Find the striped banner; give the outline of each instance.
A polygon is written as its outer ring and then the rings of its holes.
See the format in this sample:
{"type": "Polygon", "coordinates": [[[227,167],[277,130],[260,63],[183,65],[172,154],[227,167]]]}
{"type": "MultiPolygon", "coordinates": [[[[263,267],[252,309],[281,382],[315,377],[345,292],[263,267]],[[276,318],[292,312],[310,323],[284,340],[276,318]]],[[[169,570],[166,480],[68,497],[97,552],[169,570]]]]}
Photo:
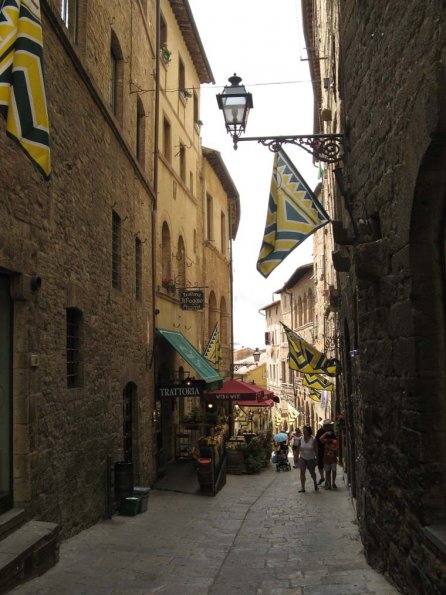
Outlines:
{"type": "Polygon", "coordinates": [[[303,178],[284,151],[280,149],[275,155],[264,236],[257,264],[258,270],[265,278],[304,240],[322,226],[329,222],[329,217],[303,178]]]}
{"type": "Polygon", "coordinates": [[[6,133],[18,143],[46,179],[50,178],[51,170],[49,127],[44,80],[42,31],[39,0],[3,0],[0,12],[0,112],[6,120],[6,133]]]}
{"type": "Polygon", "coordinates": [[[207,345],[204,351],[203,356],[210,362],[214,365],[218,367],[219,363],[221,360],[221,351],[220,336],[219,331],[218,322],[216,322],[212,331],[207,345]]]}
{"type": "Polygon", "coordinates": [[[332,391],[334,390],[334,384],[327,379],[322,376],[318,374],[307,374],[309,373],[303,375],[302,384],[303,385],[311,389],[319,390],[332,391]]]}
{"type": "Polygon", "coordinates": [[[285,331],[288,340],[289,352],[289,368],[303,373],[318,374],[325,374],[329,376],[336,376],[340,371],[340,362],[336,359],[329,359],[324,355],[285,325],[281,323],[285,331]]]}
{"type": "Polygon", "coordinates": [[[311,390],[308,396],[309,396],[310,399],[316,402],[320,402],[321,400],[321,396],[319,392],[314,390],[311,390]]]}

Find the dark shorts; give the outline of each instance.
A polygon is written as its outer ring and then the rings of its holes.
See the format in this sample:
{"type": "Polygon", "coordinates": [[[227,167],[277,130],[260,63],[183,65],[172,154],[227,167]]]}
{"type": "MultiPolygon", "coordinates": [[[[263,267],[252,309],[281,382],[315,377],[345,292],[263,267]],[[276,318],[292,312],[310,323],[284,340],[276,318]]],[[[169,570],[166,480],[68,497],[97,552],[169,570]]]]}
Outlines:
{"type": "Polygon", "coordinates": [[[311,472],[310,473],[314,471],[315,469],[316,463],[316,459],[312,459],[308,460],[301,457],[299,457],[299,465],[301,470],[304,471],[307,469],[311,472]]]}

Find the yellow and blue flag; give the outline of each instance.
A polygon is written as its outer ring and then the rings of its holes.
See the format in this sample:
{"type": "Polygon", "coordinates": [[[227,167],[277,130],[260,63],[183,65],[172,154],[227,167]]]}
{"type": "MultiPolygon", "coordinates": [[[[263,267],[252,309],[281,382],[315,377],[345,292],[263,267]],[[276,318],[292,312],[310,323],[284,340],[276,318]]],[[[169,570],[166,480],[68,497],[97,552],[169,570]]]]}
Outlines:
{"type": "Polygon", "coordinates": [[[324,374],[333,377],[340,373],[340,362],[336,359],[330,359],[318,351],[315,347],[311,345],[281,322],[287,337],[289,349],[289,367],[294,370],[311,374],[324,374]]]}
{"type": "Polygon", "coordinates": [[[204,351],[203,356],[215,366],[218,366],[221,359],[221,352],[220,335],[219,331],[218,322],[216,322],[212,331],[207,345],[204,351]]]}
{"type": "Polygon", "coordinates": [[[305,386],[311,389],[317,390],[334,391],[334,384],[330,381],[319,374],[315,374],[305,373],[301,383],[305,386]]]}
{"type": "Polygon", "coordinates": [[[310,390],[309,397],[312,400],[316,402],[321,402],[321,396],[319,392],[315,390],[310,390]]]}
{"type": "Polygon", "coordinates": [[[0,0],[0,112],[6,120],[6,133],[18,143],[47,180],[51,176],[49,125],[44,81],[42,29],[39,0],[0,0]]]}
{"type": "Polygon", "coordinates": [[[257,264],[257,269],[264,277],[268,277],[271,272],[302,242],[319,228],[329,222],[329,217],[303,178],[284,151],[280,149],[275,155],[264,236],[257,264]]]}

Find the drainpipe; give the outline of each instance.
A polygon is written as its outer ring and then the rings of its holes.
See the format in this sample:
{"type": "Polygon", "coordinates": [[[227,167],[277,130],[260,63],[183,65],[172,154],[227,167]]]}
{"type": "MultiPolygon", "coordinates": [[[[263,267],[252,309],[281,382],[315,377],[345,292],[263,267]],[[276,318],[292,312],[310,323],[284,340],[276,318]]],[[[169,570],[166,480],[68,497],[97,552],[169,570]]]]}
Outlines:
{"type": "MultiPolygon", "coordinates": [[[[233,321],[234,314],[233,307],[234,303],[233,290],[233,244],[232,233],[230,233],[229,257],[230,277],[230,300],[231,322],[231,339],[230,343],[231,347],[230,360],[230,375],[231,379],[234,379],[234,360],[233,362],[234,354],[234,319],[233,321]]],[[[232,221],[232,200],[229,204],[230,217],[230,221],[232,221]]]]}
{"type": "MultiPolygon", "coordinates": [[[[156,62],[155,69],[155,104],[154,145],[153,182],[154,194],[152,202],[151,232],[152,290],[151,294],[152,300],[152,349],[150,366],[152,370],[153,407],[152,414],[152,427],[154,428],[153,420],[155,415],[156,408],[155,389],[155,371],[153,370],[155,353],[156,329],[156,316],[158,312],[156,308],[156,276],[157,272],[156,265],[156,222],[158,190],[159,128],[160,81],[160,0],[156,0],[156,9],[155,58],[156,62]]],[[[153,435],[153,446],[155,452],[156,450],[156,433],[154,430],[153,435]]]]}

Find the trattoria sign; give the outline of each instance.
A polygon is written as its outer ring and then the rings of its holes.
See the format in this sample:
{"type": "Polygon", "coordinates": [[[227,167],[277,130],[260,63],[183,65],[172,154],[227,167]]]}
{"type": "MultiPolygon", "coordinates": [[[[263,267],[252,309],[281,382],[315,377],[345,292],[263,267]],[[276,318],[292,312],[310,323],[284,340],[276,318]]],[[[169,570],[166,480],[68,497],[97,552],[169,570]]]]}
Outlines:
{"type": "Polygon", "coordinates": [[[180,292],[180,305],[183,310],[200,310],[204,308],[204,295],[203,291],[197,290],[184,290],[180,292]]]}
{"type": "Polygon", "coordinates": [[[194,397],[201,396],[203,392],[204,386],[196,384],[194,385],[167,385],[163,386],[157,385],[157,391],[158,395],[161,399],[165,398],[186,397],[194,397]]]}

